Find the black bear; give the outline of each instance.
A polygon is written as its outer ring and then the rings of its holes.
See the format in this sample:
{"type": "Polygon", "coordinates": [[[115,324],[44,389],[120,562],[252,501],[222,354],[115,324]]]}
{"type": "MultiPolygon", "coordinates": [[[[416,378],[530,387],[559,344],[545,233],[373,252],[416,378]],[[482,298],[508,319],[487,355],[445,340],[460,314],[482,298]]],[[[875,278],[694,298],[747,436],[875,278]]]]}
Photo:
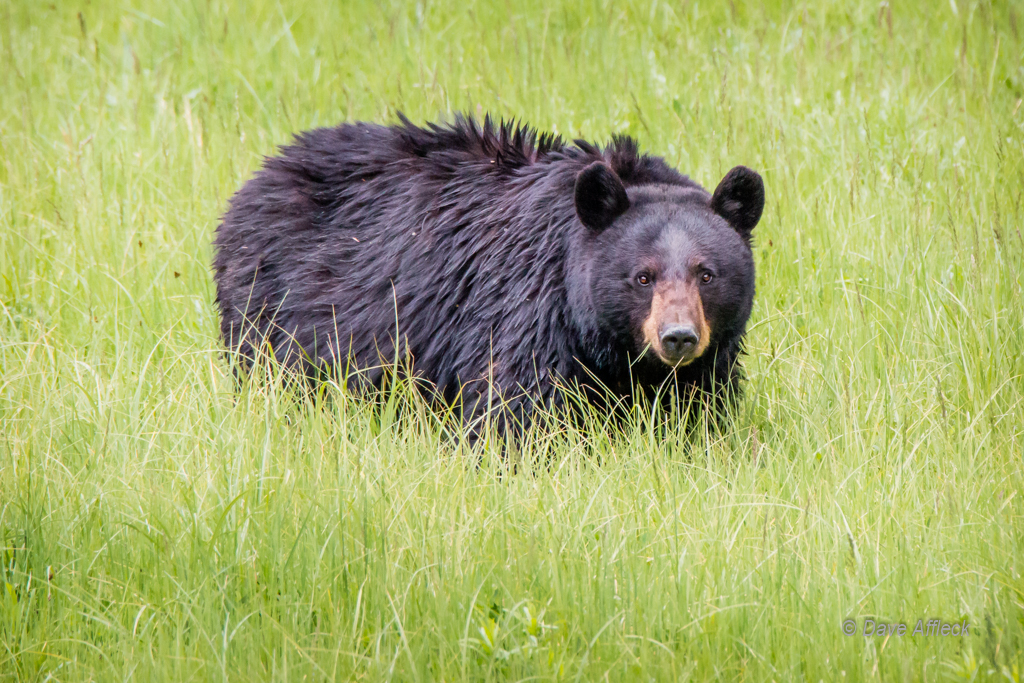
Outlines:
{"type": "Polygon", "coordinates": [[[264,353],[314,381],[334,372],[353,389],[383,386],[392,366],[428,382],[432,395],[457,408],[470,431],[490,414],[500,430],[517,432],[529,425],[536,406],[564,406],[566,385],[584,389],[584,395],[626,406],[637,396],[705,394],[716,407],[726,406],[739,381],[738,358],[756,287],[750,233],[761,217],[765,192],[760,175],[743,166],[731,169],[712,194],[656,157],[640,154],[634,139],[618,136],[604,149],[579,139],[570,144],[522,125],[457,116],[452,124],[416,126],[403,117],[396,126],[356,123],[302,132],[234,195],[215,236],[214,270],[223,339],[246,367],[264,353]]]}

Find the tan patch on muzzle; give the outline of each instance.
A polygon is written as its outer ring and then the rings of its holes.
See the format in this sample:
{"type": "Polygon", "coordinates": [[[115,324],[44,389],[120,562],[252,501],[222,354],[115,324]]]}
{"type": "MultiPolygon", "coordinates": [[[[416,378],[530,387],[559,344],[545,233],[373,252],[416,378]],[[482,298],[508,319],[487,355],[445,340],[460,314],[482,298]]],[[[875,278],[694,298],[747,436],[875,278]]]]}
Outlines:
{"type": "Polygon", "coordinates": [[[705,351],[709,344],[711,332],[705,316],[698,286],[695,282],[675,281],[656,284],[649,315],[641,328],[645,344],[666,364],[677,366],[684,366],[699,358],[705,351]],[[672,325],[692,326],[698,336],[699,340],[692,352],[676,361],[667,358],[661,343],[662,332],[672,325]]]}

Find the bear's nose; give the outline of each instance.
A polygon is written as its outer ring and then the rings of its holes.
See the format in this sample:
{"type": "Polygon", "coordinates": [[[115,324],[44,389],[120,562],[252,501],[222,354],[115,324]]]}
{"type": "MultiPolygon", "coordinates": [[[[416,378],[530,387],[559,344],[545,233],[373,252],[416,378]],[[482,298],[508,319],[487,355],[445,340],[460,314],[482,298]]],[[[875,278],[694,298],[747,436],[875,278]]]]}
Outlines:
{"type": "Polygon", "coordinates": [[[663,331],[660,339],[663,352],[670,360],[676,361],[691,353],[696,347],[700,339],[693,326],[675,325],[667,328],[663,331]]]}

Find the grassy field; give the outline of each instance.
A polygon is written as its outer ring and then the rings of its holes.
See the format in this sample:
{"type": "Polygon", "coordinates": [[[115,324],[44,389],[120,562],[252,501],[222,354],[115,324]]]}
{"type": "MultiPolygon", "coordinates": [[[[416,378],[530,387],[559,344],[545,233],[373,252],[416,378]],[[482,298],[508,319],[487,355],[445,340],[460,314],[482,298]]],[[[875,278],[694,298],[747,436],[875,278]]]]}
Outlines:
{"type": "Polygon", "coordinates": [[[0,1],[0,681],[211,680],[1011,680],[1024,678],[1024,108],[1024,7],[1017,1],[877,2],[545,1],[420,3],[179,2],[0,1]],[[747,396],[727,433],[658,436],[642,415],[622,431],[537,434],[525,455],[552,463],[503,477],[497,451],[484,449],[482,468],[441,434],[435,417],[400,396],[379,411],[340,395],[324,410],[298,406],[279,390],[252,384],[237,393],[219,348],[210,269],[210,237],[228,197],[293,131],[350,120],[434,120],[460,110],[515,116],[565,135],[601,140],[624,132],[708,186],[739,162],[763,172],[769,197],[757,241],[758,295],[749,336],[747,396]],[[912,635],[918,618],[970,623],[968,636],[912,635]],[[864,619],[909,625],[904,636],[863,636],[864,619]]]}

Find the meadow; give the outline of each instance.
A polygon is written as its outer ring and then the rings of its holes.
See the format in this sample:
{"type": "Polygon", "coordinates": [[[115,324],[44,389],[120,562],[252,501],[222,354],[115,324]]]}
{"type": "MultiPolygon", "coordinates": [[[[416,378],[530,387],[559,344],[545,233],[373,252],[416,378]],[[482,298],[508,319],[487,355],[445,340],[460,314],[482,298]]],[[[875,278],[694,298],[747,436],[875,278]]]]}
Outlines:
{"type": "Polygon", "coordinates": [[[1024,6],[1015,0],[728,2],[642,0],[403,2],[3,0],[0,4],[0,681],[591,680],[1023,680],[1024,669],[1024,6]],[[320,407],[303,404],[273,381],[236,386],[218,338],[209,240],[227,200],[268,155],[302,129],[353,120],[393,122],[400,111],[419,123],[464,111],[516,118],[565,136],[602,141],[622,132],[709,187],[736,163],[761,171],[769,197],[755,245],[759,289],[748,335],[746,394],[727,430],[661,431],[641,412],[622,428],[549,429],[531,435],[514,476],[492,443],[468,453],[416,397],[400,391],[378,407],[337,392],[320,407]],[[919,618],[970,624],[959,636],[911,634],[919,618]],[[865,621],[908,624],[907,634],[863,635],[865,621]]]}

